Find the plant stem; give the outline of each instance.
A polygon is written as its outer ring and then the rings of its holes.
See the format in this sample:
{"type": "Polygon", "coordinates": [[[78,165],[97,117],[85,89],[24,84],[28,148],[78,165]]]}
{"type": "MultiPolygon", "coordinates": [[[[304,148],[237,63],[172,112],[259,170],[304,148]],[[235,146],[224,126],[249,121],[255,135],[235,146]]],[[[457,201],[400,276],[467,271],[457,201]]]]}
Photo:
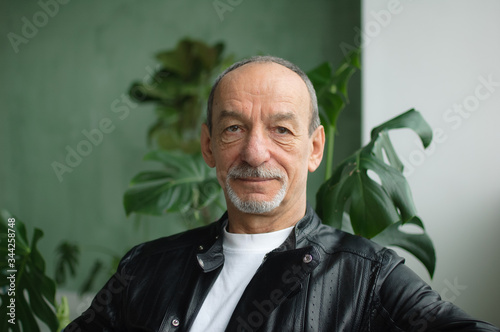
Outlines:
{"type": "Polygon", "coordinates": [[[328,129],[326,148],[327,149],[326,154],[326,165],[325,176],[325,180],[327,180],[332,176],[333,164],[334,145],[335,135],[335,127],[330,125],[328,129]]]}

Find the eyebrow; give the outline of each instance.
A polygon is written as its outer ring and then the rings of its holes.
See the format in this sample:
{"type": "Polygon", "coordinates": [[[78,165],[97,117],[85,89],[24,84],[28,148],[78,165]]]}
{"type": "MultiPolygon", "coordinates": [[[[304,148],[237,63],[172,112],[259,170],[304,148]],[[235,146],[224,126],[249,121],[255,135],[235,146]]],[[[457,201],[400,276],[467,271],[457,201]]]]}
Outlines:
{"type": "Polygon", "coordinates": [[[219,121],[225,118],[234,118],[243,119],[243,116],[239,113],[234,111],[226,110],[222,110],[219,115],[218,118],[219,121]]]}
{"type": "Polygon", "coordinates": [[[271,117],[272,120],[277,121],[290,121],[297,122],[297,120],[296,113],[288,111],[283,113],[273,114],[271,117]]]}

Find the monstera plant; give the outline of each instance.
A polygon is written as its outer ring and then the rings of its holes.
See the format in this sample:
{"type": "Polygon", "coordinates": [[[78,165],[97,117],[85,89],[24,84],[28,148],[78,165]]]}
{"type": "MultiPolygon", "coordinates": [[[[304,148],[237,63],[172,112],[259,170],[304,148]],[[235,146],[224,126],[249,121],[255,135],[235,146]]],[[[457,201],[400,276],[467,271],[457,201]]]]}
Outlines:
{"type": "Polygon", "coordinates": [[[317,93],[321,120],[327,136],[325,181],[318,191],[316,211],[324,223],[373,240],[384,246],[396,246],[404,249],[412,254],[423,263],[432,278],[436,262],[435,252],[433,244],[416,212],[410,188],[403,174],[403,166],[391,142],[388,132],[393,129],[407,128],[413,130],[420,138],[424,147],[428,146],[432,139],[432,130],[419,113],[412,109],[374,128],[371,133],[371,141],[333,168],[333,149],[338,117],[348,102],[347,88],[349,79],[360,67],[360,50],[355,50],[347,56],[337,70],[333,71],[328,63],[319,66],[308,73],[317,93]],[[402,225],[410,224],[420,229],[419,233],[403,231],[402,225]]]}
{"type": "Polygon", "coordinates": [[[63,297],[61,304],[57,304],[55,299],[56,287],[56,282],[45,273],[45,261],[37,247],[39,241],[43,236],[41,229],[35,228],[30,242],[25,224],[18,218],[3,209],[0,213],[0,251],[2,258],[0,262],[0,298],[1,302],[0,311],[0,331],[31,331],[35,332],[40,331],[38,320],[42,322],[52,331],[60,331],[68,322],[69,318],[67,302],[63,297]]]}
{"type": "Polygon", "coordinates": [[[320,188],[317,194],[317,212],[324,222],[337,228],[351,230],[355,234],[365,237],[385,246],[398,246],[408,251],[423,263],[432,278],[436,261],[434,248],[421,220],[417,216],[410,188],[402,173],[403,165],[396,154],[388,134],[391,129],[409,128],[417,132],[425,148],[429,145],[432,138],[432,133],[431,129],[418,112],[412,109],[397,117],[373,129],[371,135],[371,141],[365,146],[354,153],[334,169],[333,174],[320,188]],[[403,231],[401,225],[411,224],[420,228],[421,232],[417,233],[411,233],[403,231]],[[344,219],[346,214],[350,222],[346,227],[344,219]]]}
{"type": "MultiPolygon", "coordinates": [[[[435,267],[435,250],[422,222],[417,216],[410,189],[402,173],[403,166],[394,149],[388,133],[392,129],[409,128],[417,133],[426,148],[432,139],[432,130],[417,111],[411,110],[373,129],[371,141],[334,168],[333,163],[334,142],[337,131],[337,119],[348,103],[348,81],[360,68],[360,50],[354,50],[348,55],[337,69],[333,70],[329,63],[322,64],[308,73],[317,93],[321,122],[325,129],[327,140],[325,158],[325,181],[317,193],[317,212],[325,223],[373,240],[385,246],[398,246],[408,251],[422,262],[432,277],[435,267]],[[408,233],[401,227],[406,224],[411,224],[421,229],[419,233],[408,233]]],[[[213,221],[218,214],[205,213],[207,208],[214,205],[223,209],[224,205],[214,171],[206,166],[198,151],[192,155],[179,150],[179,145],[170,148],[151,152],[144,159],[163,163],[164,170],[142,172],[134,177],[131,182],[132,187],[124,194],[124,204],[127,214],[135,213],[159,215],[170,212],[177,212],[205,223],[213,221]]],[[[209,84],[198,88],[188,85],[186,89],[177,87],[169,92],[170,84],[158,85],[147,94],[147,85],[134,85],[131,90],[141,88],[143,100],[156,102],[161,114],[171,114],[184,113],[183,106],[175,109],[174,105],[166,107],[166,100],[178,100],[174,93],[190,93],[194,91],[209,91],[209,84]],[[163,99],[158,96],[171,96],[163,99]]],[[[168,74],[175,73],[176,60],[188,47],[181,42],[176,50],[167,52],[169,56],[158,57],[169,69],[168,74]]],[[[199,110],[185,113],[197,116],[190,121],[197,126],[189,129],[198,131],[205,103],[198,103],[199,110]]],[[[153,131],[171,127],[170,122],[162,120],[161,115],[153,131]]],[[[163,68],[156,75],[168,78],[163,68]]],[[[192,144],[199,146],[198,136],[192,144]]],[[[195,77],[210,77],[209,73],[195,77]]],[[[196,56],[189,56],[190,62],[196,56]]],[[[190,107],[196,103],[189,102],[190,107]]],[[[218,67],[213,65],[210,69],[218,67]]]]}

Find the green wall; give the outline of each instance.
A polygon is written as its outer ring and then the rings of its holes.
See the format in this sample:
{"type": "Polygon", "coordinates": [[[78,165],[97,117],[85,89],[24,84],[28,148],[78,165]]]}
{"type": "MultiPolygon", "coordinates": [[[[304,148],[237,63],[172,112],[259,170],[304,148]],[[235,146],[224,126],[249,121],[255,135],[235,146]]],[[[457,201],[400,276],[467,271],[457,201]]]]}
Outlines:
{"type": "MultiPolygon", "coordinates": [[[[178,40],[186,36],[212,43],[224,41],[228,51],[239,58],[262,53],[284,57],[308,70],[325,61],[339,63],[343,55],[339,46],[341,40],[353,45],[355,27],[360,25],[360,1],[298,0],[256,1],[223,0],[219,1],[78,1],[48,0],[24,2],[11,0],[1,2],[0,89],[0,207],[7,209],[27,223],[30,234],[34,226],[43,229],[46,236],[40,241],[40,248],[47,260],[47,268],[52,276],[54,269],[54,249],[61,240],[78,242],[84,249],[79,279],[68,284],[70,289],[78,286],[95,258],[109,259],[101,251],[111,250],[120,255],[128,248],[137,243],[183,230],[186,226],[172,218],[146,218],[140,224],[125,216],[121,199],[132,176],[149,165],[141,160],[147,151],[146,130],[155,118],[151,106],[128,107],[129,114],[113,112],[113,107],[126,105],[121,99],[132,81],[146,77],[156,65],[153,56],[156,52],[174,47],[178,40]],[[91,131],[101,125],[108,131],[72,171],[57,177],[51,165],[55,162],[65,163],[68,146],[74,150],[85,137],[83,131],[91,131]],[[220,16],[213,5],[226,4],[227,11],[220,16]],[[44,10],[40,4],[51,4],[44,10]]],[[[352,106],[341,118],[336,150],[337,162],[360,145],[360,79],[358,74],[352,83],[352,106]]],[[[322,179],[320,175],[311,180],[309,191],[311,200],[322,179]]]]}

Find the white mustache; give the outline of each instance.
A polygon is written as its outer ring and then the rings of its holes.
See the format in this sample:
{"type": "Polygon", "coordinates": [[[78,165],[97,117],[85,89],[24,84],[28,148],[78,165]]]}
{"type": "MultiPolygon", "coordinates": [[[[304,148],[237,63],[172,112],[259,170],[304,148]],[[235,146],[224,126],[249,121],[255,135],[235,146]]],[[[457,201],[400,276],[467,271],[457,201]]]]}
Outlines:
{"type": "Polygon", "coordinates": [[[285,174],[279,169],[271,168],[267,168],[264,166],[253,167],[247,164],[243,164],[232,167],[228,173],[228,178],[253,178],[276,179],[283,179],[285,174]]]}

